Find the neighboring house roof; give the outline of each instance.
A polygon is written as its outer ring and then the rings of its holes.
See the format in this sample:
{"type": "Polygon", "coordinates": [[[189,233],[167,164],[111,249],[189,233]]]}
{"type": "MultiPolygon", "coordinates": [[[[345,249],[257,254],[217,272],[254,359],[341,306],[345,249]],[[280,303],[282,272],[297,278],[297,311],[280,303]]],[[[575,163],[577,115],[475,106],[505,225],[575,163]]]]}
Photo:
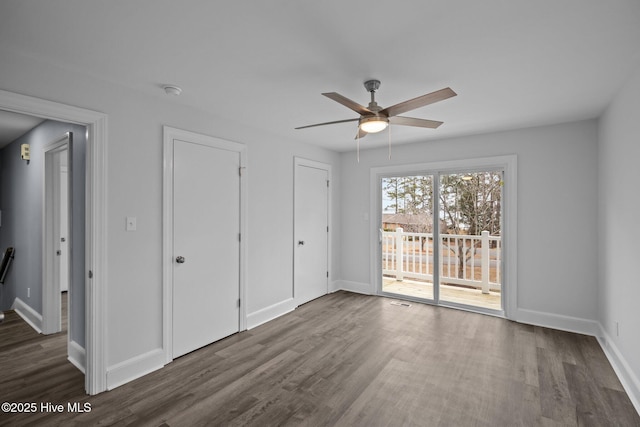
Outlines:
{"type": "Polygon", "coordinates": [[[383,214],[382,221],[384,223],[389,223],[403,225],[428,224],[432,223],[431,217],[425,214],[413,214],[399,213],[397,214],[383,214]]]}

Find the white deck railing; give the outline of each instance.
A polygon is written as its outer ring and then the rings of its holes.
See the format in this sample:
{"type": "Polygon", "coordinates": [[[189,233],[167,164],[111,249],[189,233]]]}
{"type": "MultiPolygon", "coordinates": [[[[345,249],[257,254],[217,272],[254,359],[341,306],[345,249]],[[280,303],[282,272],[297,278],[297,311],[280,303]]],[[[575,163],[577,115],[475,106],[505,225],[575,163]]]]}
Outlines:
{"type": "MultiPolygon", "coordinates": [[[[487,293],[491,290],[500,292],[501,286],[500,268],[502,257],[500,236],[490,236],[488,231],[484,231],[479,235],[466,235],[440,234],[440,262],[439,267],[441,284],[448,284],[459,285],[481,289],[483,293],[487,293]]],[[[400,282],[406,278],[433,281],[433,258],[434,250],[432,233],[422,233],[404,232],[402,228],[398,228],[394,231],[382,231],[382,261],[383,275],[393,277],[400,282]]]]}

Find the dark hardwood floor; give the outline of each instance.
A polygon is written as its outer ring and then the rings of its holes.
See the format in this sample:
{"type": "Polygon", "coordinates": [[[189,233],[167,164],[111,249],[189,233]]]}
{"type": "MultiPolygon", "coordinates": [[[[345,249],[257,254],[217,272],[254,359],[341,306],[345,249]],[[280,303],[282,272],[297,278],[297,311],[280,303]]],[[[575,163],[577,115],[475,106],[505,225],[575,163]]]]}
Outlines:
{"type": "Polygon", "coordinates": [[[65,360],[66,336],[40,337],[10,311],[0,327],[0,390],[2,401],[64,404],[65,413],[0,414],[0,425],[39,425],[258,426],[285,425],[334,426],[640,426],[640,418],[595,339],[591,337],[520,324],[503,319],[444,308],[412,303],[410,307],[393,305],[391,299],[337,291],[302,306],[295,311],[252,330],[235,335],[180,358],[160,370],[111,391],[89,397],[83,393],[83,375],[65,360]],[[90,404],[90,413],[68,413],[67,404],[90,404]]]}

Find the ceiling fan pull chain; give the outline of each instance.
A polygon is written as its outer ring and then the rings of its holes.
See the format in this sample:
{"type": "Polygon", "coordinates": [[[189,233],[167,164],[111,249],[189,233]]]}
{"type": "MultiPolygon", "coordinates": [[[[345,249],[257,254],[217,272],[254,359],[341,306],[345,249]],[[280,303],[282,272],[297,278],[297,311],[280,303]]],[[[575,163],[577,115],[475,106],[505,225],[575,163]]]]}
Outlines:
{"type": "Polygon", "coordinates": [[[389,148],[388,159],[391,160],[391,125],[389,125],[388,128],[388,136],[389,148]]]}

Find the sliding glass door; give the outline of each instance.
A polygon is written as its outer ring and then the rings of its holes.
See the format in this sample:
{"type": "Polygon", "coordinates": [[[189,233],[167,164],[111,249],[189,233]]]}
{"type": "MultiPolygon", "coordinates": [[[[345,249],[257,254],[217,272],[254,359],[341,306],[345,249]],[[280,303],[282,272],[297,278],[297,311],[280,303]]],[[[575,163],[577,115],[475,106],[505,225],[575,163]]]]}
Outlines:
{"type": "Polygon", "coordinates": [[[439,175],[439,200],[440,218],[447,230],[440,235],[440,301],[483,308],[493,310],[502,310],[501,285],[502,233],[502,171],[482,171],[478,172],[443,174],[439,175]]]}
{"type": "Polygon", "coordinates": [[[429,300],[435,300],[434,285],[434,239],[433,226],[434,222],[433,175],[414,175],[410,176],[395,176],[383,178],[381,184],[382,195],[381,254],[382,276],[382,292],[429,300]]]}
{"type": "Polygon", "coordinates": [[[502,229],[503,170],[476,170],[451,173],[435,171],[428,173],[383,176],[380,180],[381,219],[380,238],[381,292],[385,294],[442,304],[491,312],[503,312],[502,285],[502,229]]]}

